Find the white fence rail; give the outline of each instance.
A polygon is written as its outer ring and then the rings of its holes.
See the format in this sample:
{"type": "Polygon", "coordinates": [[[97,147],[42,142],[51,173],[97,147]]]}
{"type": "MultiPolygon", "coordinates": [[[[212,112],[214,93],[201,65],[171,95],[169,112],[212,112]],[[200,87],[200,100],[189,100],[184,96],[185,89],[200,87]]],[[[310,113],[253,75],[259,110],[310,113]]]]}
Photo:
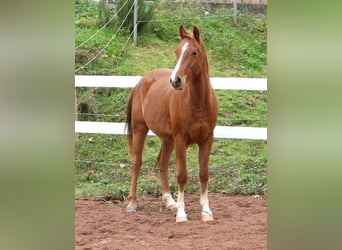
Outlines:
{"type": "MultiPolygon", "coordinates": [[[[75,75],[75,87],[89,87],[132,88],[137,84],[141,77],[142,76],[115,76],[81,75],[75,75]]],[[[267,79],[261,78],[223,78],[213,77],[209,79],[214,89],[232,90],[242,90],[265,91],[267,90],[267,79]]],[[[249,127],[216,126],[214,133],[214,138],[239,139],[267,140],[267,128],[249,127]]],[[[97,122],[75,121],[75,133],[88,133],[111,134],[116,134],[121,135],[125,134],[124,123],[106,122],[97,122]]],[[[150,131],[148,135],[154,135],[154,133],[150,131]]]]}
{"type": "MultiPolygon", "coordinates": [[[[114,76],[92,75],[75,75],[75,87],[94,87],[127,88],[133,88],[138,82],[142,76],[114,76]]],[[[231,90],[244,90],[267,91],[267,79],[263,78],[231,78],[215,77],[211,77],[210,80],[212,85],[214,89],[231,90]]]]}

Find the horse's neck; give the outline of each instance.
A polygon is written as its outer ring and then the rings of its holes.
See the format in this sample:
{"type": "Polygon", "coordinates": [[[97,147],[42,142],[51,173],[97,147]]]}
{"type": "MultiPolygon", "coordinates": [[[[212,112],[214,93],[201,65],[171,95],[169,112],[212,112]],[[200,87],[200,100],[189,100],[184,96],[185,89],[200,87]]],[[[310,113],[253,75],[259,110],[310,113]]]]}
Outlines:
{"type": "MultiPolygon", "coordinates": [[[[206,53],[203,59],[203,66],[199,75],[189,80],[191,80],[188,93],[189,102],[193,105],[200,109],[204,109],[203,108],[208,106],[209,100],[211,93],[211,88],[209,76],[209,65],[207,57],[206,53]]],[[[205,48],[202,44],[202,48],[205,53],[205,48]]]]}
{"type": "Polygon", "coordinates": [[[210,86],[210,82],[208,74],[204,73],[206,74],[202,74],[196,78],[191,79],[191,82],[189,87],[188,94],[189,102],[193,105],[198,107],[207,106],[210,95],[211,90],[210,86]]]}

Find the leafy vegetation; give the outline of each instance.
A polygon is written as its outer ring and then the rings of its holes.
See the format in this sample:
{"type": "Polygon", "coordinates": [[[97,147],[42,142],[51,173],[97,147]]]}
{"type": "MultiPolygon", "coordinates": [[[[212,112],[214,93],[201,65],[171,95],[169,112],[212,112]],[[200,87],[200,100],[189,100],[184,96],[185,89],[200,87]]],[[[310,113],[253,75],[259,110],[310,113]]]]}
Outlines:
{"type": "MultiPolygon", "coordinates": [[[[135,75],[141,75],[154,68],[174,68],[175,61],[174,50],[178,43],[178,27],[182,22],[189,30],[194,24],[199,28],[207,49],[211,76],[224,77],[234,76],[243,77],[266,77],[266,44],[267,28],[265,16],[240,13],[237,25],[233,23],[231,10],[226,8],[215,8],[211,5],[201,5],[190,2],[175,2],[165,1],[156,3],[153,16],[139,36],[138,45],[134,45],[130,40],[126,45],[130,32],[121,30],[113,41],[94,61],[84,68],[81,67],[97,54],[114,34],[113,27],[107,27],[82,46],[78,46],[98,31],[98,6],[94,3],[83,0],[76,0],[75,12],[75,48],[75,64],[76,74],[135,75]]],[[[126,138],[123,136],[80,134],[80,147],[75,150],[76,160],[76,194],[88,194],[92,195],[110,192],[127,195],[129,191],[130,171],[130,159],[128,153],[126,138]]],[[[266,174],[267,162],[267,141],[215,139],[210,160],[210,192],[253,194],[264,194],[267,190],[266,174]]],[[[236,91],[216,90],[219,107],[218,125],[267,127],[267,93],[255,91],[236,91]]],[[[123,122],[125,117],[125,106],[130,89],[108,89],[80,88],[76,91],[79,110],[78,120],[123,122]]],[[[159,173],[156,159],[161,145],[158,137],[147,137],[143,166],[138,185],[138,195],[150,194],[160,195],[159,173]]],[[[193,193],[199,193],[199,186],[197,156],[197,145],[189,147],[187,155],[189,180],[185,191],[193,193]]],[[[173,154],[169,173],[171,189],[176,192],[175,161],[173,154]]]]}
{"type": "MultiPolygon", "coordinates": [[[[119,23],[123,22],[123,27],[124,27],[130,32],[132,32],[134,28],[134,8],[131,7],[134,5],[135,0],[118,0],[117,3],[117,9],[123,9],[118,14],[119,19],[119,23]]],[[[154,7],[154,3],[147,4],[146,5],[145,0],[138,0],[138,15],[140,23],[138,25],[137,31],[140,32],[144,27],[147,23],[143,21],[149,20],[153,17],[154,7]]]]}

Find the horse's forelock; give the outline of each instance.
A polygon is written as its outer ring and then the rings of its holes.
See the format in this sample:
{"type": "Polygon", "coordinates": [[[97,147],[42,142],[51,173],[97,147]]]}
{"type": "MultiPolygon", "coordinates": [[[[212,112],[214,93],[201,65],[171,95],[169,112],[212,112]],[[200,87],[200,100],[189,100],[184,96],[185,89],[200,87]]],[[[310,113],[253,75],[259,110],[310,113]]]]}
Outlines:
{"type": "Polygon", "coordinates": [[[202,40],[198,41],[194,38],[192,33],[191,33],[187,34],[187,35],[183,37],[182,41],[188,41],[193,44],[194,44],[195,47],[201,48],[201,50],[205,50],[202,40]]]}

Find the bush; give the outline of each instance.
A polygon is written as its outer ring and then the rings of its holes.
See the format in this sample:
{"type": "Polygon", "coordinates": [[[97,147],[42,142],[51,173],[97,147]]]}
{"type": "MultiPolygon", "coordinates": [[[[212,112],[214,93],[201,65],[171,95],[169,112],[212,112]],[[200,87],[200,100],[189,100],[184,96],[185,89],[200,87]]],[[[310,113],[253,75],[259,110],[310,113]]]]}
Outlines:
{"type": "Polygon", "coordinates": [[[193,1],[187,1],[185,2],[181,1],[177,2],[173,1],[162,1],[155,4],[155,14],[152,21],[147,28],[161,40],[163,41],[178,40],[178,29],[181,24],[188,28],[193,26],[197,26],[201,29],[199,23],[201,23],[201,17],[205,11],[204,5],[199,4],[193,1]],[[177,13],[177,15],[174,14],[177,13]]]}
{"type": "Polygon", "coordinates": [[[75,3],[75,23],[76,27],[86,28],[90,28],[94,27],[96,23],[95,22],[93,16],[94,18],[94,13],[96,13],[97,5],[96,3],[86,0],[76,0],[75,3]]]}
{"type": "MultiPolygon", "coordinates": [[[[99,27],[101,27],[107,23],[110,19],[112,14],[110,9],[109,8],[106,3],[108,1],[106,0],[100,0],[98,6],[99,14],[98,19],[98,23],[99,27]]],[[[109,26],[109,25],[110,24],[106,25],[109,26]]]]}
{"type": "MultiPolygon", "coordinates": [[[[121,10],[118,14],[118,25],[121,25],[123,23],[122,27],[126,28],[127,31],[132,32],[134,28],[134,9],[133,5],[135,0],[130,0],[126,3],[127,0],[118,0],[116,9],[121,10]]],[[[139,33],[144,27],[145,27],[147,23],[146,21],[151,20],[153,16],[154,12],[154,3],[148,4],[145,3],[145,0],[138,0],[138,27],[137,29],[139,33]]]]}

